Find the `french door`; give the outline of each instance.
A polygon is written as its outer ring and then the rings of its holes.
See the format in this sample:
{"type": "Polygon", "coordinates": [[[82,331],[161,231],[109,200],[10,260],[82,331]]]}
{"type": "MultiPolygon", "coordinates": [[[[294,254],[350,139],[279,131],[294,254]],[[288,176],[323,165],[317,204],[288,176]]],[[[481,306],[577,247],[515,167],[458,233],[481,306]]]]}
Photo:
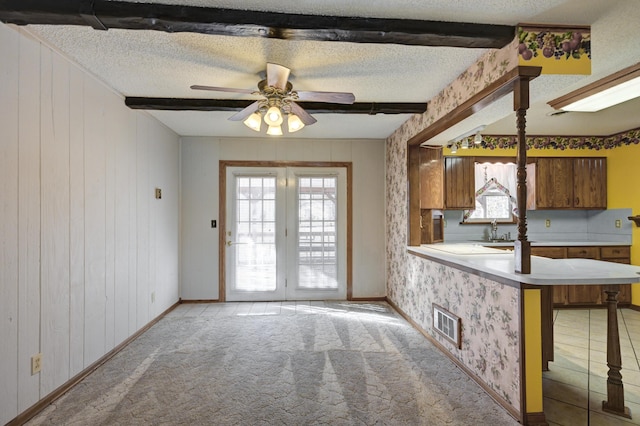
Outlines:
{"type": "Polygon", "coordinates": [[[346,172],[345,168],[313,167],[227,167],[225,283],[227,301],[346,299],[346,172]]]}

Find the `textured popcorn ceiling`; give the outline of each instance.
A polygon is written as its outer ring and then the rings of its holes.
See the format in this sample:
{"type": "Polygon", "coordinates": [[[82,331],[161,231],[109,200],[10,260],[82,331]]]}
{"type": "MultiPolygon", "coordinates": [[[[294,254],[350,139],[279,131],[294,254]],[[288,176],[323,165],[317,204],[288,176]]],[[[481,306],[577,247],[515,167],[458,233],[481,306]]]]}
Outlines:
{"type": "MultiPolygon", "coordinates": [[[[195,91],[188,88],[194,84],[253,89],[264,74],[266,62],[276,62],[292,69],[291,81],[295,89],[354,92],[357,102],[425,102],[434,96],[487,50],[476,49],[283,40],[184,33],[170,34],[161,32],[120,30],[96,31],[90,28],[63,26],[30,26],[30,30],[87,69],[123,96],[215,98],[252,98],[248,95],[195,91]]],[[[161,0],[153,3],[175,4],[295,13],[385,18],[402,18],[500,24],[536,23],[592,25],[593,75],[586,77],[541,77],[534,87],[533,100],[542,103],[540,116],[546,117],[545,102],[587,83],[640,60],[640,11],[637,0],[538,0],[534,1],[460,0],[408,0],[402,1],[362,0],[348,1],[338,0],[286,2],[282,0],[204,1],[161,0]]],[[[320,138],[385,138],[407,119],[409,115],[363,116],[357,115],[315,114],[318,123],[303,130],[297,137],[320,138]]],[[[234,113],[224,112],[151,111],[153,115],[182,135],[236,136],[247,137],[260,136],[239,123],[226,120],[234,113]]],[[[441,143],[480,124],[493,123],[508,115],[512,109],[510,98],[506,99],[457,126],[434,142],[441,143]]],[[[597,122],[591,115],[585,122],[594,127],[597,122]]]]}

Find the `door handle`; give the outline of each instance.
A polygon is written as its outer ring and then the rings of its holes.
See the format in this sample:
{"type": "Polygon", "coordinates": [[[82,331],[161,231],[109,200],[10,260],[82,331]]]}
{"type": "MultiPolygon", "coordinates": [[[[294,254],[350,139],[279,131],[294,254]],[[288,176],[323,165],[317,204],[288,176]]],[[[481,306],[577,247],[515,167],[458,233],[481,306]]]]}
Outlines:
{"type": "Polygon", "coordinates": [[[226,245],[229,246],[243,244],[248,244],[246,243],[242,243],[234,242],[229,240],[229,241],[226,242],[226,245]]]}

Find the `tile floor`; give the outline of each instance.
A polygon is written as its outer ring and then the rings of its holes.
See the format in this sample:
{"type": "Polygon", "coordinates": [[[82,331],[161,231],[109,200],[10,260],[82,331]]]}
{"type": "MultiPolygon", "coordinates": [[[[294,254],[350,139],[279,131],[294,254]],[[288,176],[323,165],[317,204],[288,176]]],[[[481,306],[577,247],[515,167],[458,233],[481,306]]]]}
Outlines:
{"type": "Polygon", "coordinates": [[[602,412],[602,401],[606,399],[606,381],[608,369],[606,362],[606,343],[607,313],[606,309],[564,309],[554,311],[554,331],[555,361],[549,364],[549,371],[543,374],[544,411],[550,425],[619,425],[640,424],[640,312],[627,309],[619,309],[618,316],[622,362],[622,372],[625,396],[625,406],[631,409],[632,420],[602,412]]]}

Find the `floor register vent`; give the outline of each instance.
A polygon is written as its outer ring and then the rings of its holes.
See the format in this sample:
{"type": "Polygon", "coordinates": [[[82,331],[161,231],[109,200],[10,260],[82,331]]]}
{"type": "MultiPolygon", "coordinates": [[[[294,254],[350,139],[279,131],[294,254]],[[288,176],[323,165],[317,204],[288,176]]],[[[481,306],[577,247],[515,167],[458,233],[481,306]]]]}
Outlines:
{"type": "Polygon", "coordinates": [[[454,344],[455,344],[458,349],[461,349],[461,319],[444,308],[433,303],[433,318],[435,331],[437,331],[454,344]]]}

